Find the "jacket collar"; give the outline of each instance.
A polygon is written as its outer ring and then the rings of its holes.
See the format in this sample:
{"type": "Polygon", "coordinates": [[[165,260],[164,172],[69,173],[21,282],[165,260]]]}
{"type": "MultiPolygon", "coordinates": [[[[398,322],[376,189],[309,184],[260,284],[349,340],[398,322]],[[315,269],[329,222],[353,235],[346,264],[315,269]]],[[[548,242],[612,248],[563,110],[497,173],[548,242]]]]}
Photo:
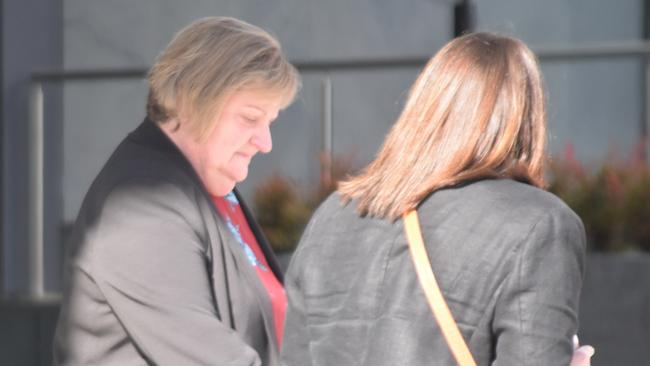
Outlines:
{"type": "Polygon", "coordinates": [[[158,151],[174,156],[178,159],[184,161],[187,167],[191,169],[191,166],[180,150],[155,122],[146,117],[143,122],[133,131],[129,134],[130,135],[126,138],[139,145],[145,145],[158,151]]]}

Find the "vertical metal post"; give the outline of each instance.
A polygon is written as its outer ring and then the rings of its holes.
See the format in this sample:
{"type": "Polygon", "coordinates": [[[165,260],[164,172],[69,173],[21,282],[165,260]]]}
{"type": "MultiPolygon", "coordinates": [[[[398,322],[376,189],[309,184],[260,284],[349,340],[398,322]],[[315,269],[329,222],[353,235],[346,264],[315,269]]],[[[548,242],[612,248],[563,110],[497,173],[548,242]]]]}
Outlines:
{"type": "MultiPolygon", "coordinates": [[[[648,51],[648,47],[644,47],[645,49],[641,57],[643,78],[643,85],[641,85],[641,91],[643,107],[643,120],[641,126],[641,146],[646,148],[639,153],[644,154],[642,157],[646,162],[650,161],[650,54],[648,51]]],[[[650,39],[650,0],[644,0],[641,5],[641,19],[643,26],[643,38],[645,46],[650,39]]]]}
{"type": "Polygon", "coordinates": [[[642,57],[643,62],[644,80],[643,91],[642,95],[644,96],[643,104],[644,102],[644,119],[642,129],[642,133],[643,143],[645,147],[645,154],[644,158],[646,161],[650,161],[650,55],[646,53],[644,57],[642,57]]]}
{"type": "Polygon", "coordinates": [[[332,137],[333,133],[332,118],[332,84],[330,76],[328,74],[323,80],[322,84],[323,96],[323,108],[322,131],[323,140],[322,143],[321,170],[321,183],[328,187],[332,182],[332,137]]]}
{"type": "Polygon", "coordinates": [[[475,13],[473,1],[469,0],[461,0],[456,2],[454,6],[454,37],[462,36],[467,32],[471,32],[475,27],[475,22],[474,13],[475,13]]]}
{"type": "Polygon", "coordinates": [[[28,294],[33,298],[39,298],[44,296],[44,277],[43,222],[43,205],[44,199],[43,195],[44,179],[43,173],[44,163],[44,146],[43,91],[41,82],[35,82],[30,85],[29,104],[29,180],[28,237],[29,273],[28,294]]]}

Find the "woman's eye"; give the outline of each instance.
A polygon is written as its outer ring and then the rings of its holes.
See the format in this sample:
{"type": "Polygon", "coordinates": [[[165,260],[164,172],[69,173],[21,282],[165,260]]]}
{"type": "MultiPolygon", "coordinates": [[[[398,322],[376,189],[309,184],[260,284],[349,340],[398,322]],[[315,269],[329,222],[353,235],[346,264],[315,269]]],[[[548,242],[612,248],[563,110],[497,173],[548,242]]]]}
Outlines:
{"type": "Polygon", "coordinates": [[[247,122],[253,124],[257,122],[258,120],[258,118],[257,117],[243,116],[243,119],[247,122]]]}

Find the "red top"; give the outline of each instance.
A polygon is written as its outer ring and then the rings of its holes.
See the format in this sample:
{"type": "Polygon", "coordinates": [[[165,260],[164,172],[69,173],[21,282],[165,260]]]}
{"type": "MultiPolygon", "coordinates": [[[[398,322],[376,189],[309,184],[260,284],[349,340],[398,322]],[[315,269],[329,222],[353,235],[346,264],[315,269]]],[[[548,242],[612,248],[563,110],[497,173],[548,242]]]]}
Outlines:
{"type": "Polygon", "coordinates": [[[266,289],[272,304],[273,314],[278,344],[280,347],[282,342],[283,328],[287,303],[287,299],[284,288],[278,280],[269,266],[265,256],[246,219],[242,209],[235,195],[232,192],[223,197],[212,197],[214,203],[219,213],[225,220],[229,228],[244,252],[250,264],[255,268],[259,278],[266,289]]]}

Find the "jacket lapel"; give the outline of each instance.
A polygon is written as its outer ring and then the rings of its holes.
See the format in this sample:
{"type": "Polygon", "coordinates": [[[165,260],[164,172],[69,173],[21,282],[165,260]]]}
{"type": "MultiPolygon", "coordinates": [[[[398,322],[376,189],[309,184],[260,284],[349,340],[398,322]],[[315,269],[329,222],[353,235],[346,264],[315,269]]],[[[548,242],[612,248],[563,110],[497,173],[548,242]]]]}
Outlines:
{"type": "MultiPolygon", "coordinates": [[[[223,250],[226,262],[229,261],[227,257],[234,258],[234,266],[236,270],[246,282],[250,286],[254,289],[254,296],[257,302],[257,305],[262,314],[267,335],[271,341],[273,347],[277,350],[279,344],[276,336],[275,325],[273,317],[272,305],[266,289],[258,276],[257,272],[250,263],[240,245],[228,228],[226,223],[217,212],[212,204],[213,216],[215,219],[217,231],[217,243],[212,239],[211,244],[213,251],[223,250]]],[[[231,301],[236,304],[247,300],[241,299],[237,288],[229,290],[231,301]]],[[[228,270],[213,262],[213,278],[218,275],[219,271],[228,270]]]]}
{"type": "Polygon", "coordinates": [[[265,237],[261,228],[241,197],[237,189],[233,190],[239,202],[248,223],[255,237],[265,256],[268,263],[279,282],[283,284],[284,282],[284,276],[276,256],[270,245],[265,237]]]}

